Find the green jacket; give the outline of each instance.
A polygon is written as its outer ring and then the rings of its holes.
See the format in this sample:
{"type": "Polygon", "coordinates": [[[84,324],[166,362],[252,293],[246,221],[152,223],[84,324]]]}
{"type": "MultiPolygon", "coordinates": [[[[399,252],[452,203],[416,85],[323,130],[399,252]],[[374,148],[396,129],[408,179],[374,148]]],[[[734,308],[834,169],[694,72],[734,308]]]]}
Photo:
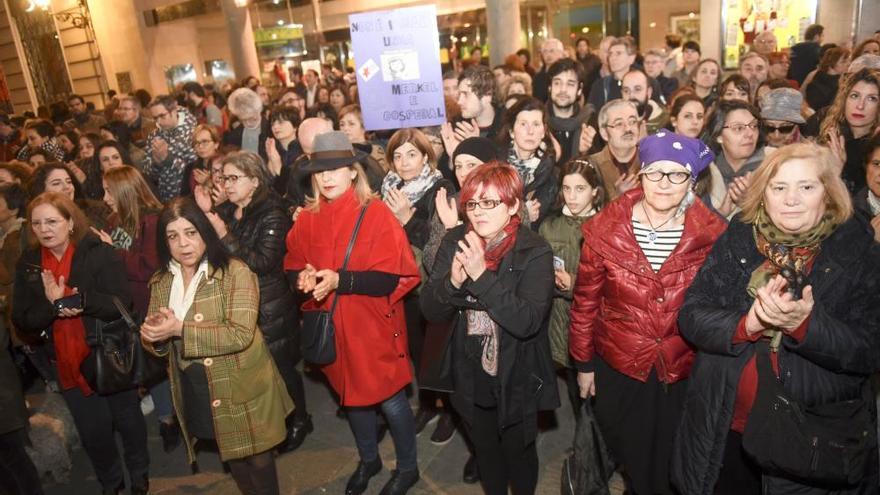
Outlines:
{"type": "Polygon", "coordinates": [[[559,213],[544,221],[539,228],[539,233],[551,246],[554,257],[561,258],[564,262],[565,271],[571,275],[572,280],[571,287],[565,292],[557,288],[550,313],[549,334],[552,359],[559,365],[565,367],[570,365],[568,345],[569,325],[569,312],[572,299],[572,288],[575,283],[583,239],[582,226],[586,218],[572,217],[559,213]]]}
{"type": "MultiPolygon", "coordinates": [[[[173,401],[186,444],[189,463],[194,462],[193,439],[188,435],[182,413],[186,398],[181,394],[180,371],[193,362],[201,362],[206,368],[216,440],[222,461],[241,458],[264,452],[279,444],[286,436],[285,418],[295,408],[257,326],[259,303],[259,289],[256,275],[241,261],[232,259],[227,270],[208,268],[208,275],[200,281],[194,300],[183,322],[182,338],[173,340],[173,345],[158,351],[147,343],[147,348],[161,356],[171,355],[169,371],[173,401]]],[[[159,271],[150,280],[151,295],[148,314],[154,314],[161,307],[168,307],[173,275],[166,271],[159,271]]]]}

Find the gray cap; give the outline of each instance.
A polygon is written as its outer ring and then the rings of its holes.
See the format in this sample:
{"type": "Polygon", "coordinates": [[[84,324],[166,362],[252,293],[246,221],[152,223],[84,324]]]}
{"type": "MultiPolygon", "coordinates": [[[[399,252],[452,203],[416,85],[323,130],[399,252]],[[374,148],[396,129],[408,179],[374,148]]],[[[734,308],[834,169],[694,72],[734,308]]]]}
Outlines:
{"type": "Polygon", "coordinates": [[[310,173],[320,172],[326,170],[333,170],[348,166],[365,158],[367,154],[359,150],[354,149],[348,137],[342,131],[332,131],[316,135],[314,142],[314,150],[309,156],[309,162],[301,168],[302,171],[310,173]]]}
{"type": "Polygon", "coordinates": [[[778,88],[772,90],[763,96],[761,100],[761,117],[765,120],[774,120],[791,122],[804,125],[805,121],[800,112],[803,99],[802,93],[792,88],[778,88]]]}
{"type": "Polygon", "coordinates": [[[854,73],[864,68],[873,69],[880,69],[880,56],[872,54],[862,54],[851,62],[847,70],[847,73],[854,73]]]}

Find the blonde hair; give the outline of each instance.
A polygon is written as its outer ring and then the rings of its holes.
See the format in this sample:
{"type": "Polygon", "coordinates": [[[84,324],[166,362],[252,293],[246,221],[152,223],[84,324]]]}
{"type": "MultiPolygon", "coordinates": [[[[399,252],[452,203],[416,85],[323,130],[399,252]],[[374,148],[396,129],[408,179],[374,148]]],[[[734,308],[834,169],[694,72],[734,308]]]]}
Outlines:
{"type": "Polygon", "coordinates": [[[138,232],[141,220],[150,212],[157,213],[162,210],[163,205],[155,196],[141,173],[133,167],[127,166],[112,168],[104,173],[103,179],[107,186],[108,191],[116,203],[120,226],[135,240],[138,236],[138,232]]]}
{"type": "MultiPolygon", "coordinates": [[[[356,162],[346,167],[355,171],[356,175],[354,182],[351,186],[354,190],[355,197],[360,205],[364,206],[377,197],[370,187],[369,181],[363,168],[359,163],[356,162]]],[[[305,204],[305,208],[310,211],[317,213],[320,209],[319,190],[318,181],[316,177],[320,172],[316,172],[311,174],[310,180],[314,196],[306,196],[305,204]]]]}
{"type": "Polygon", "coordinates": [[[840,175],[842,165],[839,159],[826,147],[809,142],[803,142],[784,146],[768,156],[764,160],[757,170],[753,173],[750,186],[743,201],[742,208],[742,220],[747,223],[754,223],[763,204],[765,191],[769,183],[777,174],[780,167],[784,164],[795,159],[808,160],[817,165],[819,170],[819,180],[824,185],[826,210],[831,216],[832,222],[836,224],[842,224],[853,215],[852,199],[840,175]]]}

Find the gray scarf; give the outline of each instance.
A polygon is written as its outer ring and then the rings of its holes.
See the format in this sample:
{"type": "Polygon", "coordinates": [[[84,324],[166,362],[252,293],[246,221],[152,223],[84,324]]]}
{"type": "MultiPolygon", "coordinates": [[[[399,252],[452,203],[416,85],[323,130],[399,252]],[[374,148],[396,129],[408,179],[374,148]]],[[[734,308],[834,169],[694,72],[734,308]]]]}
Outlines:
{"type": "Polygon", "coordinates": [[[383,180],[381,190],[383,199],[388,197],[388,192],[392,189],[399,189],[407,196],[412,206],[443,177],[441,172],[425,164],[417,177],[408,181],[404,181],[396,172],[390,170],[383,180]]]}

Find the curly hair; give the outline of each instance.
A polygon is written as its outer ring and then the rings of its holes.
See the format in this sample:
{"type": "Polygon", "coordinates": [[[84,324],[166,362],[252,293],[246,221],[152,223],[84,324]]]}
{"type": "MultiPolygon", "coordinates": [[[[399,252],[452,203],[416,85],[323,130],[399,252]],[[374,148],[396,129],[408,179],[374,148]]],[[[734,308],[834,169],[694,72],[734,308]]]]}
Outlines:
{"type": "MultiPolygon", "coordinates": [[[[834,131],[840,132],[849,125],[846,120],[845,109],[845,103],[854,86],[860,82],[871,84],[880,89],[880,70],[864,68],[852,74],[847,75],[841,80],[839,89],[820,126],[818,141],[821,144],[827,144],[827,137],[834,131]]],[[[874,128],[880,123],[880,110],[875,117],[874,128]]]]}
{"type": "Polygon", "coordinates": [[[459,77],[459,83],[466,80],[470,82],[472,92],[479,98],[486,96],[494,97],[496,91],[494,74],[489,68],[481,65],[475,65],[465,69],[459,77]]]}

